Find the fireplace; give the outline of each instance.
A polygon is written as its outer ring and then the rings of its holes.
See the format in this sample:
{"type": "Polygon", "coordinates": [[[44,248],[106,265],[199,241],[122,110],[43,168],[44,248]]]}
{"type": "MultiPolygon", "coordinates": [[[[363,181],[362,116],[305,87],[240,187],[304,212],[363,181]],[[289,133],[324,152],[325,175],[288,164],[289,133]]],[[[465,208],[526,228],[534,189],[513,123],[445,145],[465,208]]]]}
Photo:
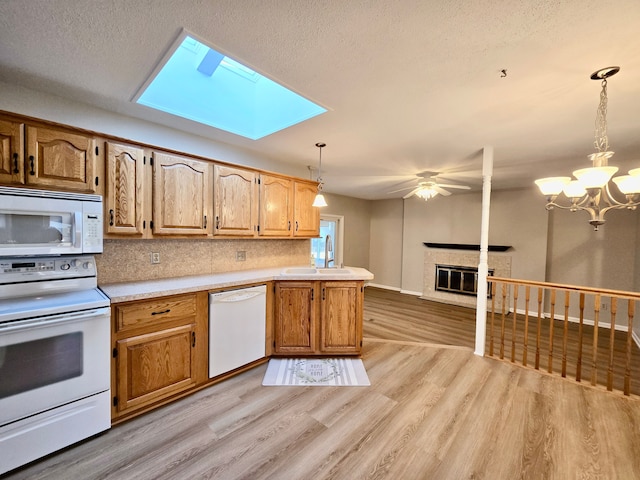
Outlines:
{"type": "MultiPolygon", "coordinates": [[[[451,247],[443,248],[439,244],[438,247],[426,246],[425,251],[423,277],[423,290],[421,298],[434,301],[462,306],[475,307],[477,300],[477,271],[480,251],[466,250],[451,247]],[[445,273],[438,273],[437,267],[454,269],[454,274],[447,273],[447,287],[444,289],[445,273]],[[438,288],[438,282],[442,282],[443,288],[438,288]]],[[[489,275],[506,278],[511,278],[511,255],[507,252],[488,252],[488,262],[489,275]]],[[[500,295],[495,297],[496,308],[500,308],[502,300],[500,295]]]]}
{"type": "MultiPolygon", "coordinates": [[[[444,265],[436,264],[435,287],[436,291],[450,292],[459,294],[476,296],[478,284],[478,271],[477,267],[469,267],[453,265],[444,265]]],[[[488,275],[493,276],[494,270],[489,268],[488,275]]],[[[491,298],[491,290],[489,287],[487,298],[491,298]]]]}

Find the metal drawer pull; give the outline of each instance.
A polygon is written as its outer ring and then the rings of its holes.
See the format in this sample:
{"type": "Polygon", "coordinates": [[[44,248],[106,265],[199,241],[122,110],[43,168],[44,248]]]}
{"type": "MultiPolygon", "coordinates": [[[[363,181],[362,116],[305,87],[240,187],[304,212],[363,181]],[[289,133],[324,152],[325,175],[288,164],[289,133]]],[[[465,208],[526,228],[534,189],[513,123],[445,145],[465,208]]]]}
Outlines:
{"type": "Polygon", "coordinates": [[[110,214],[110,226],[113,226],[114,224],[114,210],[112,209],[111,208],[109,212],[110,214]]]}
{"type": "Polygon", "coordinates": [[[19,173],[18,163],[18,159],[19,157],[18,153],[14,153],[13,156],[14,164],[14,168],[13,173],[15,174],[19,173]]]}
{"type": "Polygon", "coordinates": [[[35,175],[34,162],[34,156],[32,155],[29,156],[30,164],[30,175],[35,175]]]}
{"type": "Polygon", "coordinates": [[[151,315],[159,315],[163,314],[168,313],[172,310],[168,309],[163,311],[157,312],[152,312],[151,315]]]}

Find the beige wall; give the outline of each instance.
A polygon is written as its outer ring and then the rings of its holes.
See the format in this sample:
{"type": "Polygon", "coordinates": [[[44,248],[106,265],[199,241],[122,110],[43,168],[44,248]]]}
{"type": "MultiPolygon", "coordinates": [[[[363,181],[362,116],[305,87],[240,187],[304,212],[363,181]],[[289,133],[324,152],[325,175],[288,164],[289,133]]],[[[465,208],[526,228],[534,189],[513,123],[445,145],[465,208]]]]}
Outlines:
{"type": "Polygon", "coordinates": [[[325,196],[328,206],[323,208],[322,213],[325,214],[344,216],[344,242],[343,261],[345,265],[369,269],[370,220],[371,216],[371,203],[370,201],[332,194],[325,194],[325,196]]]}
{"type": "Polygon", "coordinates": [[[404,203],[402,199],[371,201],[370,249],[369,270],[375,274],[374,284],[400,290],[402,286],[403,229],[404,203]]]}

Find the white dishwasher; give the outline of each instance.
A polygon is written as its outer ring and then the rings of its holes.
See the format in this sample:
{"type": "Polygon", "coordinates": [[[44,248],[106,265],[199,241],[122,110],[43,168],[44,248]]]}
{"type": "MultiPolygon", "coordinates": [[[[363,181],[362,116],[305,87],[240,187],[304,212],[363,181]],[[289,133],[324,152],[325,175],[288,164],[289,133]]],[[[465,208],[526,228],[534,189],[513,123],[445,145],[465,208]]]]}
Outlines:
{"type": "Polygon", "coordinates": [[[252,362],[265,356],[266,326],[266,285],[251,287],[209,294],[209,378],[228,372],[252,362]]]}

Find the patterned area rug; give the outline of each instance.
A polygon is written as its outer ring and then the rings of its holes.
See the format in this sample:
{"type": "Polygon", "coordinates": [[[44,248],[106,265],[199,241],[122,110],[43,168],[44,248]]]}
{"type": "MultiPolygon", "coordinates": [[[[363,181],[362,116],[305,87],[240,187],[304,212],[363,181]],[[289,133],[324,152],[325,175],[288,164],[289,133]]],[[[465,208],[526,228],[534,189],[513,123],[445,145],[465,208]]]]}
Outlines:
{"type": "Polygon", "coordinates": [[[291,358],[279,359],[271,358],[269,362],[262,384],[266,386],[368,386],[371,385],[361,359],[341,358],[325,358],[317,359],[291,358]]]}

